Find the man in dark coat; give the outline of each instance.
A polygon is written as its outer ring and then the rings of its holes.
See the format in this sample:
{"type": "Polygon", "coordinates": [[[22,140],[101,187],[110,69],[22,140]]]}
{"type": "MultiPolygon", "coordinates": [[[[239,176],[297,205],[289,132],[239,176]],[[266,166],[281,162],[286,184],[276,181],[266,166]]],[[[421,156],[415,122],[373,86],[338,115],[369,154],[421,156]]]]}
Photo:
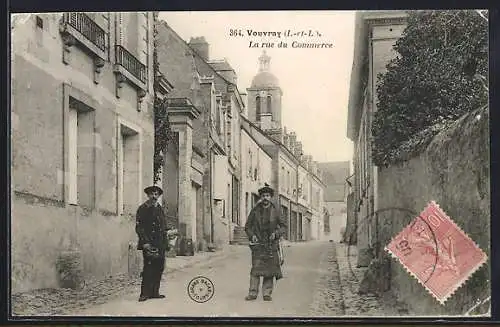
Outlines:
{"type": "Polygon", "coordinates": [[[286,225],[280,215],[279,211],[271,201],[275,191],[266,183],[263,188],[259,189],[260,200],[257,204],[251,211],[245,226],[245,230],[250,242],[250,246],[252,254],[252,266],[250,274],[250,283],[249,292],[245,299],[248,301],[255,300],[258,295],[260,283],[260,277],[263,277],[262,288],[264,302],[273,300],[271,296],[275,277],[277,281],[283,277],[281,269],[280,259],[278,254],[279,240],[286,230],[286,225]]]}
{"type": "Polygon", "coordinates": [[[148,195],[148,200],[138,208],[136,216],[136,232],[138,236],[138,250],[143,250],[143,266],[141,292],[139,299],[140,302],[153,298],[166,298],[159,293],[160,284],[165,265],[165,255],[168,245],[167,234],[166,217],[162,207],[158,202],[158,198],[164,193],[161,188],[157,186],[149,186],[143,190],[148,195]]]}

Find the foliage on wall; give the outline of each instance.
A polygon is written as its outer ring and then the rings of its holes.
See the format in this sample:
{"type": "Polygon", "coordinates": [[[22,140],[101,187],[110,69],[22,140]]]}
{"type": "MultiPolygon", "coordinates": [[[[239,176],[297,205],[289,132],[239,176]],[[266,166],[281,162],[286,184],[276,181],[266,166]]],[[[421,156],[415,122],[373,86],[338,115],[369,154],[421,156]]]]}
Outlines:
{"type": "Polygon", "coordinates": [[[473,10],[462,10],[458,11],[421,11],[409,12],[407,26],[402,36],[396,43],[394,47],[398,55],[388,63],[386,73],[379,75],[377,89],[378,98],[377,109],[372,126],[373,140],[373,160],[376,165],[386,167],[392,164],[403,161],[423,150],[435,134],[463,115],[488,104],[488,22],[487,13],[473,10]]]}
{"type": "Polygon", "coordinates": [[[164,157],[171,134],[170,127],[168,121],[167,112],[166,99],[160,99],[157,94],[159,80],[162,75],[159,69],[158,52],[157,53],[158,40],[157,36],[158,32],[157,27],[158,17],[158,13],[154,12],[154,25],[153,35],[154,39],[153,58],[154,80],[154,127],[155,131],[154,140],[153,176],[153,183],[155,184],[160,180],[160,176],[164,163],[164,157]]]}

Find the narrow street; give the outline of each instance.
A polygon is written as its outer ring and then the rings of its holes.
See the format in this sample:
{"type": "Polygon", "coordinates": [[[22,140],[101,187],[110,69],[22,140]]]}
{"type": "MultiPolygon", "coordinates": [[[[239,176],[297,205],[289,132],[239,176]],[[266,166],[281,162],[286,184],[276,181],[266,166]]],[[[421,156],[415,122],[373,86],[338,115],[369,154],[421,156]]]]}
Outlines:
{"type": "Polygon", "coordinates": [[[180,317],[184,316],[209,317],[219,316],[242,317],[306,317],[355,315],[359,313],[360,309],[370,307],[373,315],[380,313],[380,305],[375,298],[365,296],[361,298],[350,290],[356,287],[349,281],[345,247],[339,244],[313,241],[305,243],[294,243],[285,248],[284,278],[278,282],[273,293],[273,302],[264,302],[260,295],[257,301],[249,302],[243,300],[247,293],[250,264],[250,249],[246,246],[237,246],[237,252],[225,259],[211,263],[210,261],[166,275],[162,283],[161,293],[167,295],[166,299],[149,300],[141,303],[137,302],[139,287],[131,288],[126,296],[112,300],[104,304],[91,307],[82,311],[65,313],[69,315],[94,316],[157,316],[180,317]],[[215,293],[211,300],[205,303],[197,303],[190,299],[187,293],[187,286],[190,280],[198,276],[208,277],[214,283],[215,293]]]}
{"type": "Polygon", "coordinates": [[[137,302],[139,289],[131,289],[127,296],[83,311],[70,313],[81,315],[143,316],[309,316],[309,310],[315,294],[319,278],[327,272],[324,267],[326,263],[321,262],[329,248],[329,243],[321,242],[295,244],[285,248],[286,262],[284,268],[284,277],[276,284],[272,302],[264,302],[260,295],[257,301],[249,302],[243,300],[247,293],[250,264],[250,249],[246,246],[238,246],[238,253],[225,260],[221,260],[213,264],[207,262],[200,266],[188,268],[165,276],[162,285],[161,293],[167,295],[166,299],[150,300],[141,303],[137,302]],[[192,278],[202,275],[208,278],[214,283],[215,293],[212,299],[205,303],[197,303],[190,299],[187,293],[187,285],[192,278]]]}

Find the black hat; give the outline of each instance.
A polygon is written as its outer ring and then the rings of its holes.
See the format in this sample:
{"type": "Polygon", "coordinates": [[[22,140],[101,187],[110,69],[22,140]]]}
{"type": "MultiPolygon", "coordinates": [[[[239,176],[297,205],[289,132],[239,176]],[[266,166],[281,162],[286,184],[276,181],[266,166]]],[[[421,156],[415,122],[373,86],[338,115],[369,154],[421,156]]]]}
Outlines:
{"type": "Polygon", "coordinates": [[[270,184],[265,183],[263,187],[258,190],[259,195],[261,195],[265,193],[269,193],[272,196],[274,196],[274,190],[268,185],[270,184]]]}
{"type": "Polygon", "coordinates": [[[144,192],[147,194],[149,194],[156,191],[157,192],[161,195],[163,194],[163,190],[158,186],[155,185],[144,188],[144,192]]]}

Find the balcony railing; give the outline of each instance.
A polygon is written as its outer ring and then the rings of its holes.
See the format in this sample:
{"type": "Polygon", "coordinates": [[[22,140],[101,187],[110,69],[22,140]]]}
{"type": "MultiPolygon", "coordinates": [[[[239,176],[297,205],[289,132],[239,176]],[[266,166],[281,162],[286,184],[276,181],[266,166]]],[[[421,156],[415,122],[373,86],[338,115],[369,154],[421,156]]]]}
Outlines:
{"type": "Polygon", "coordinates": [[[88,15],[84,13],[64,13],[64,21],[75,29],[96,46],[101,50],[105,52],[106,46],[106,32],[95,22],[88,15]]]}
{"type": "Polygon", "coordinates": [[[117,44],[115,47],[115,59],[116,63],[124,68],[135,77],[141,81],[142,83],[146,83],[146,66],[143,64],[133,55],[122,46],[117,44]]]}

